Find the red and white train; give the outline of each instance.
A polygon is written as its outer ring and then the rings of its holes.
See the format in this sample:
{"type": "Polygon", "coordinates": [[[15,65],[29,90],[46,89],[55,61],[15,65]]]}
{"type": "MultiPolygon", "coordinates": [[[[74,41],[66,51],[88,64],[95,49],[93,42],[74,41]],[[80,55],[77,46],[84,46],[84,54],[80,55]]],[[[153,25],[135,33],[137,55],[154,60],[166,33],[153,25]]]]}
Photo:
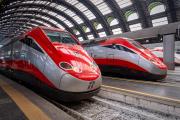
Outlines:
{"type": "Polygon", "coordinates": [[[118,75],[129,78],[134,78],[150,80],[156,80],[165,78],[167,74],[167,66],[157,57],[149,50],[138,43],[136,41],[125,38],[114,38],[106,40],[97,42],[97,43],[93,42],[90,44],[85,45],[85,48],[88,53],[92,56],[100,68],[102,72],[107,74],[109,73],[118,75]]]}
{"type": "MultiPolygon", "coordinates": [[[[155,54],[162,62],[163,60],[163,47],[157,47],[151,50],[153,54],[155,54]]],[[[180,55],[179,53],[178,55],[179,51],[177,51],[174,56],[175,64],[176,65],[178,65],[179,67],[180,63],[180,55]]]]}
{"type": "Polygon", "coordinates": [[[16,38],[12,39],[9,43],[4,45],[0,49],[0,70],[26,82],[30,85],[36,86],[39,90],[51,94],[57,94],[55,95],[59,100],[66,101],[75,101],[89,98],[97,93],[100,89],[102,81],[100,70],[94,61],[87,53],[82,47],[76,38],[67,32],[59,29],[42,27],[36,27],[23,35],[23,36],[16,38]]]}

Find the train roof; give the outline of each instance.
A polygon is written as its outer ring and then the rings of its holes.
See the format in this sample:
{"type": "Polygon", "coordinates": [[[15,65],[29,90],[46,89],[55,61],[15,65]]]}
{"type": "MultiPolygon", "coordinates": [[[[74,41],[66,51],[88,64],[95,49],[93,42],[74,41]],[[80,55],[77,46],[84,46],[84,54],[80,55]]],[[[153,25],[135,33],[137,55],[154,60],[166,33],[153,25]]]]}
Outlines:
{"type": "Polygon", "coordinates": [[[45,30],[49,30],[63,32],[63,31],[66,32],[68,31],[58,28],[49,27],[43,26],[38,26],[36,27],[35,27],[31,29],[30,29],[24,33],[18,36],[15,36],[10,38],[6,38],[7,43],[6,41],[3,46],[8,44],[14,40],[18,39],[22,39],[23,38],[27,35],[34,30],[38,29],[45,30]]]}
{"type": "Polygon", "coordinates": [[[133,39],[122,37],[117,37],[115,38],[110,38],[104,39],[97,41],[93,40],[86,42],[82,42],[82,45],[86,47],[89,47],[98,45],[100,43],[111,43],[121,40],[122,41],[126,41],[124,40],[129,41],[135,41],[133,39]]]}

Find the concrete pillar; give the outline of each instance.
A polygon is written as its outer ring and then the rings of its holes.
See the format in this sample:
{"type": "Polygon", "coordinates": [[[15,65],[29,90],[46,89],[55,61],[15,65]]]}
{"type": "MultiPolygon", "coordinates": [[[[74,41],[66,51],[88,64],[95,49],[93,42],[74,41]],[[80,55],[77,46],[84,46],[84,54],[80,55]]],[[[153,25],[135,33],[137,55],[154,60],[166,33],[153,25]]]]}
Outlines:
{"type": "Polygon", "coordinates": [[[163,38],[163,48],[164,52],[163,56],[164,62],[167,66],[169,70],[174,70],[175,68],[174,58],[174,54],[175,50],[174,52],[175,46],[175,35],[173,34],[169,34],[171,35],[164,35],[163,38]]]}

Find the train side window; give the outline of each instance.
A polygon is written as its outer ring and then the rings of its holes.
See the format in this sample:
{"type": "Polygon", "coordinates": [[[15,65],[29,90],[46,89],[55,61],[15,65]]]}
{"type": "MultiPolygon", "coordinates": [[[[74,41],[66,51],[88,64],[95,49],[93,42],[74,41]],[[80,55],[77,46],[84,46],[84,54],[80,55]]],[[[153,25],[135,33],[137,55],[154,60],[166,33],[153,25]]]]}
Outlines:
{"type": "Polygon", "coordinates": [[[105,46],[102,47],[112,48],[110,49],[115,49],[117,48],[113,45],[107,45],[105,46]]]}
{"type": "Polygon", "coordinates": [[[119,51],[120,50],[128,52],[135,54],[136,54],[136,53],[129,49],[125,47],[120,45],[116,45],[116,47],[119,51]]]}

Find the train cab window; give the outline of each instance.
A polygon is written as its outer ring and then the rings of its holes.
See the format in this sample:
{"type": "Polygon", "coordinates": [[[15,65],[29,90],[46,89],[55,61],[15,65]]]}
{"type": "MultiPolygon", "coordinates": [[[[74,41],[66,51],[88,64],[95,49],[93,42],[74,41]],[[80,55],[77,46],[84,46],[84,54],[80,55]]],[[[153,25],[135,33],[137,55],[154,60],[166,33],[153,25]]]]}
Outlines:
{"type": "Polygon", "coordinates": [[[134,41],[130,42],[136,47],[140,49],[147,49],[138,42],[134,41]]]}
{"type": "Polygon", "coordinates": [[[43,53],[42,49],[34,42],[35,41],[30,38],[27,38],[23,39],[20,41],[27,45],[42,53],[43,53]]]}
{"type": "Polygon", "coordinates": [[[136,54],[136,53],[129,49],[125,47],[120,45],[116,45],[116,49],[124,51],[131,53],[136,54]]]}
{"type": "Polygon", "coordinates": [[[112,48],[110,49],[116,49],[116,46],[114,45],[106,45],[102,47],[112,48]]]}
{"type": "Polygon", "coordinates": [[[136,54],[136,53],[129,49],[125,47],[124,46],[124,50],[130,53],[136,54]]]}
{"type": "Polygon", "coordinates": [[[52,42],[58,42],[68,44],[79,44],[77,42],[69,33],[65,32],[61,31],[63,32],[58,31],[46,30],[44,30],[46,34],[51,41],[52,42]]]}

